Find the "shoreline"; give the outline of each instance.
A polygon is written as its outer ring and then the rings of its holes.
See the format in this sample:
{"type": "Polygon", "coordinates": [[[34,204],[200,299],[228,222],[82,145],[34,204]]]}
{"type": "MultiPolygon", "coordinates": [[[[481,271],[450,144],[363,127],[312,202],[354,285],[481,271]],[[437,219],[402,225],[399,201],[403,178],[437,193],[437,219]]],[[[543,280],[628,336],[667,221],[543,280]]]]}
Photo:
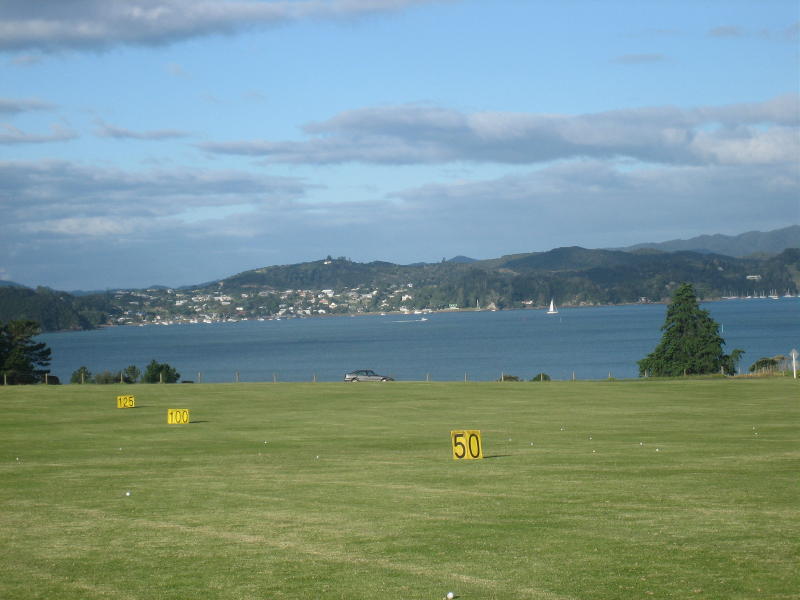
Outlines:
{"type": "MultiPolygon", "coordinates": [[[[70,329],[43,331],[42,333],[73,333],[83,331],[94,331],[108,328],[127,327],[162,326],[185,325],[206,325],[224,323],[236,323],[244,321],[274,321],[304,319],[325,319],[330,318],[371,316],[418,317],[434,314],[525,311],[537,312],[542,311],[547,312],[548,306],[524,307],[491,308],[419,309],[411,311],[370,311],[327,314],[289,315],[262,317],[252,317],[193,320],[173,319],[125,323],[105,323],[90,329],[70,329]]],[[[566,304],[556,307],[560,310],[569,310],[579,308],[603,308],[633,306],[662,305],[667,305],[670,300],[657,300],[659,301],[632,302],[601,304],[566,304]]],[[[782,296],[777,298],[763,297],[721,297],[700,300],[700,304],[737,301],[762,300],[775,300],[798,299],[797,295],[793,297],[782,296]]]]}

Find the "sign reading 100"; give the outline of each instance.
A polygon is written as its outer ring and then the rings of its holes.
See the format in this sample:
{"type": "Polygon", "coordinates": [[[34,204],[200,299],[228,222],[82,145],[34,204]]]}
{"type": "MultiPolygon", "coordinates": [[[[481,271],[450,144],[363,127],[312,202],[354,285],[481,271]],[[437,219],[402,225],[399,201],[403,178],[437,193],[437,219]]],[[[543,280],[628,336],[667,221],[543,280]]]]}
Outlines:
{"type": "Polygon", "coordinates": [[[167,414],[167,424],[188,424],[190,421],[189,409],[168,409],[167,414]]]}
{"type": "Polygon", "coordinates": [[[452,455],[454,460],[469,459],[483,459],[481,436],[480,430],[456,430],[451,432],[452,455]]]}

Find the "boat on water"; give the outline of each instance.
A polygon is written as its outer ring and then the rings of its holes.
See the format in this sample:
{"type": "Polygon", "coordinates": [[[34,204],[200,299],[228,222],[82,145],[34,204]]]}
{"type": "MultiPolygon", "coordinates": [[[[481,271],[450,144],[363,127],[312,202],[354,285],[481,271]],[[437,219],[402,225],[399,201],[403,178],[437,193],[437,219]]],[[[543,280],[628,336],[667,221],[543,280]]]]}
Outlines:
{"type": "Polygon", "coordinates": [[[558,311],[554,304],[554,300],[552,298],[550,304],[550,305],[548,310],[546,314],[558,314],[558,311]]]}

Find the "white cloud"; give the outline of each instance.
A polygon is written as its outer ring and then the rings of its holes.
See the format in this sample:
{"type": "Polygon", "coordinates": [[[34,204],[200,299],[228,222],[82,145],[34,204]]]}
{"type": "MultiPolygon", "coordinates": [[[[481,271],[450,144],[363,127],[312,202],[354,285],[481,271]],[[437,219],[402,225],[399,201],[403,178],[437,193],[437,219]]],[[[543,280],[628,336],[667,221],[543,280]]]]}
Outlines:
{"type": "Polygon", "coordinates": [[[138,172],[90,167],[64,161],[21,162],[17,161],[0,161],[0,200],[3,204],[5,223],[38,231],[46,230],[63,234],[81,233],[77,223],[91,223],[94,234],[103,233],[106,220],[150,218],[150,225],[156,225],[159,219],[189,213],[194,209],[210,210],[216,207],[247,206],[257,207],[302,197],[311,186],[296,178],[256,176],[241,172],[179,169],[170,171],[156,170],[138,172]]]}
{"type": "Polygon", "coordinates": [[[188,137],[192,134],[183,131],[170,129],[145,131],[135,131],[119,127],[100,121],[98,123],[97,136],[118,139],[128,139],[149,140],[154,141],[188,137]]]}
{"type": "Polygon", "coordinates": [[[695,234],[712,232],[741,233],[741,223],[748,223],[751,228],[767,230],[800,221],[800,173],[790,166],[764,166],[744,169],[734,166],[699,167],[695,166],[657,166],[632,168],[624,163],[614,164],[604,161],[587,160],[555,164],[523,175],[513,175],[485,181],[427,185],[394,194],[403,215],[425,215],[416,224],[424,230],[437,229],[429,234],[467,238],[484,246],[484,256],[516,251],[546,250],[559,245],[614,246],[636,243],[636,239],[662,240],[679,231],[695,234]]]}
{"type": "Polygon", "coordinates": [[[30,111],[49,110],[55,107],[51,104],[37,99],[22,99],[0,98],[0,113],[11,114],[15,114],[30,111]]]}
{"type": "Polygon", "coordinates": [[[800,220],[800,175],[792,165],[710,166],[643,165],[629,161],[569,160],[494,179],[428,184],[367,200],[318,202],[304,197],[311,186],[299,179],[263,177],[240,172],[180,170],[129,171],[89,167],[67,162],[0,162],[0,203],[4,209],[5,236],[0,237],[0,267],[14,280],[74,289],[74,264],[84,264],[80,287],[191,284],[265,265],[295,263],[331,254],[350,256],[357,260],[420,261],[461,253],[486,258],[512,252],[535,251],[576,244],[589,247],[616,246],[710,233],[742,233],[742,222],[750,229],[769,230],[800,220]]]}
{"type": "Polygon", "coordinates": [[[0,145],[32,144],[56,142],[72,140],[78,137],[76,133],[57,125],[51,126],[51,134],[38,134],[28,133],[8,124],[0,124],[0,145]]]}
{"type": "Polygon", "coordinates": [[[401,10],[412,5],[435,1],[431,0],[296,0],[292,1],[226,0],[65,0],[4,0],[0,5],[0,50],[14,51],[36,49],[41,51],[103,49],[119,45],[162,45],[196,37],[217,34],[233,34],[244,30],[267,27],[307,19],[340,19],[401,10]]]}
{"type": "Polygon", "coordinates": [[[625,158],[670,164],[733,164],[773,162],[796,162],[799,156],[796,129],[800,121],[800,95],[789,94],[764,102],[682,109],[675,107],[646,107],[580,115],[562,115],[489,112],[469,113],[433,106],[409,105],[367,108],[342,112],[326,121],[307,124],[303,130],[312,137],[305,141],[248,140],[199,144],[200,148],[213,153],[259,156],[276,163],[331,164],[350,162],[385,164],[418,164],[462,161],[519,164],[531,164],[571,158],[625,158]]]}
{"type": "Polygon", "coordinates": [[[61,234],[69,236],[79,236],[100,237],[129,234],[135,226],[139,224],[131,221],[125,221],[103,217],[86,217],[78,218],[68,217],[60,219],[46,219],[27,222],[20,226],[20,232],[27,234],[61,234]]]}
{"type": "Polygon", "coordinates": [[[712,37],[741,37],[745,35],[745,34],[741,27],[729,25],[724,25],[722,26],[718,26],[713,28],[708,31],[708,35],[712,37]]]}

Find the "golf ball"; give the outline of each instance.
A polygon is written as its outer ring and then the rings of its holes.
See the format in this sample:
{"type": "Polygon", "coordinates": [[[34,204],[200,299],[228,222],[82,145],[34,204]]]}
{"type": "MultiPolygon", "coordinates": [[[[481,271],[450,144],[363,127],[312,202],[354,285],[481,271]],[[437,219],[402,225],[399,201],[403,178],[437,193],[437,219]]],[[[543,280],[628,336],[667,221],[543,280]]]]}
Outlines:
{"type": "Polygon", "coordinates": [[[446,597],[447,597],[448,600],[452,600],[455,596],[453,592],[448,592],[446,597]]]}
{"type": "Polygon", "coordinates": [[[130,496],[131,494],[131,492],[130,491],[126,491],[125,494],[126,496],[130,496]]]}

